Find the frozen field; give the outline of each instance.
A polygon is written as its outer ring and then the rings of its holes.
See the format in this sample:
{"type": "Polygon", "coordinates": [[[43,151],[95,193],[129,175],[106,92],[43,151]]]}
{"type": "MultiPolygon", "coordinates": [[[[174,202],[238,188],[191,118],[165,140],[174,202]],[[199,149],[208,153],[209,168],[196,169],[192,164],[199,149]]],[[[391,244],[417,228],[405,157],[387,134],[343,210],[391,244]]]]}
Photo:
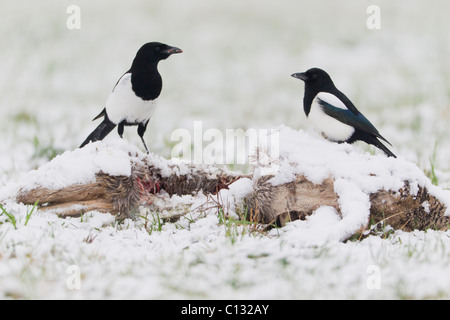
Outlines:
{"type": "MultiPolygon", "coordinates": [[[[270,128],[282,125],[301,136],[305,133],[320,141],[307,122],[302,109],[303,84],[289,75],[316,66],[328,71],[337,85],[393,145],[392,149],[402,161],[416,164],[429,179],[442,190],[450,189],[450,72],[449,3],[443,0],[398,2],[324,1],[219,1],[189,0],[106,2],[40,0],[36,3],[8,0],[0,2],[0,38],[3,44],[0,56],[0,201],[15,221],[0,211],[0,298],[36,298],[173,299],[177,298],[252,299],[348,298],[417,299],[450,298],[450,232],[395,232],[386,237],[371,236],[360,241],[341,242],[338,237],[316,242],[305,241],[300,232],[308,226],[298,222],[271,233],[252,232],[244,226],[229,227],[216,212],[192,212],[185,221],[160,225],[156,213],[142,212],[146,217],[117,224],[113,216],[92,212],[81,217],[64,219],[4,200],[17,182],[26,178],[29,171],[40,167],[56,155],[76,148],[97,125],[90,120],[100,112],[109,93],[119,77],[128,69],[137,50],[143,43],[156,40],[182,48],[184,52],[161,63],[159,69],[165,82],[158,108],[146,132],[147,144],[154,154],[169,158],[174,142],[169,138],[177,127],[194,131],[194,121],[202,121],[203,129],[270,128]],[[371,30],[366,23],[370,15],[365,11],[373,3],[381,9],[380,29],[371,30]],[[71,30],[65,25],[70,14],[65,11],[74,3],[80,8],[80,28],[71,30]]],[[[132,147],[143,148],[134,128],[125,128],[125,137],[132,147]]],[[[378,153],[362,143],[349,147],[355,153],[378,153]]],[[[187,198],[176,200],[189,203],[203,200],[187,198]]],[[[107,140],[113,143],[118,136],[115,131],[107,140]]],[[[322,229],[315,223],[319,241],[322,229]]]]}

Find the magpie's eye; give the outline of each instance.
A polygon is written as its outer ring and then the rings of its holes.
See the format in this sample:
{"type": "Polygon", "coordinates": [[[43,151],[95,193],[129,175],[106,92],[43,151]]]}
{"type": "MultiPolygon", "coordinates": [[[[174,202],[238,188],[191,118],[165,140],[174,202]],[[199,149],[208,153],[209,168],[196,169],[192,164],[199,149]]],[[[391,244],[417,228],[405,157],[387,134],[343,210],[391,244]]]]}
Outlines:
{"type": "Polygon", "coordinates": [[[154,52],[160,52],[161,48],[158,46],[157,47],[156,46],[154,50],[156,51],[154,52]]]}
{"type": "Polygon", "coordinates": [[[318,75],[316,74],[314,74],[310,77],[314,80],[316,80],[318,77],[318,75]]]}

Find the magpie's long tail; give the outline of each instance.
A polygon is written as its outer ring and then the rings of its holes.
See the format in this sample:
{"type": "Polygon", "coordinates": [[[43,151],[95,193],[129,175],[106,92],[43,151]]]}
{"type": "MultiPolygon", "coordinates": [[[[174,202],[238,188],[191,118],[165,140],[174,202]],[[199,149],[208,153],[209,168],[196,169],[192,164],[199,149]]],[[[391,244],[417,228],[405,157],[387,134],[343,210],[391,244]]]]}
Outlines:
{"type": "Polygon", "coordinates": [[[375,146],[381,150],[389,157],[397,158],[395,154],[391,152],[388,148],[375,137],[370,137],[372,138],[368,141],[367,142],[375,146]]]}
{"type": "Polygon", "coordinates": [[[106,117],[104,119],[99,125],[86,139],[80,146],[81,149],[83,147],[90,142],[98,141],[103,139],[105,137],[117,126],[106,117]]]}

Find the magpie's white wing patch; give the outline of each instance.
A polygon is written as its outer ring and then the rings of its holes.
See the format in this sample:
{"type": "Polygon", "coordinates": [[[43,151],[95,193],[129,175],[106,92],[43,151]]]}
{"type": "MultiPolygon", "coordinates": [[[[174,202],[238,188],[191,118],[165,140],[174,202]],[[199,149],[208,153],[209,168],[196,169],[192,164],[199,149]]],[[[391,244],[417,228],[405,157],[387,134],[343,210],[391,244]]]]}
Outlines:
{"type": "Polygon", "coordinates": [[[345,105],[339,98],[334,95],[330,93],[324,92],[319,92],[316,96],[314,100],[317,99],[319,99],[337,108],[348,110],[348,109],[345,105]]]}
{"type": "Polygon", "coordinates": [[[344,103],[337,97],[329,93],[323,92],[319,92],[314,98],[311,106],[311,110],[308,116],[308,119],[312,124],[316,130],[326,138],[332,141],[340,142],[348,140],[355,131],[353,127],[343,123],[340,121],[326,114],[323,110],[323,108],[320,103],[320,99],[337,108],[348,110],[344,103]]]}
{"type": "Polygon", "coordinates": [[[136,124],[149,120],[153,114],[157,104],[157,99],[150,101],[146,101],[137,96],[132,89],[131,78],[131,73],[126,73],[121,77],[106,101],[106,112],[111,122],[118,124],[124,120],[130,124],[136,124]]]}

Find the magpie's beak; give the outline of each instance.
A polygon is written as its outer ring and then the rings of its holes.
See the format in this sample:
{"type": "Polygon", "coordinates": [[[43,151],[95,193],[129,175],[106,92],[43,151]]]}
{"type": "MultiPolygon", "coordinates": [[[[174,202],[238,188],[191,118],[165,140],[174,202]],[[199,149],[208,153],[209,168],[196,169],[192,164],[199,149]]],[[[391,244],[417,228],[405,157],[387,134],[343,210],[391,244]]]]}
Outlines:
{"type": "Polygon", "coordinates": [[[178,53],[182,53],[183,52],[182,49],[175,47],[170,47],[166,49],[161,52],[162,53],[169,54],[169,55],[178,53]]]}
{"type": "Polygon", "coordinates": [[[292,77],[305,81],[309,80],[308,76],[304,73],[295,73],[291,75],[292,77]]]}

